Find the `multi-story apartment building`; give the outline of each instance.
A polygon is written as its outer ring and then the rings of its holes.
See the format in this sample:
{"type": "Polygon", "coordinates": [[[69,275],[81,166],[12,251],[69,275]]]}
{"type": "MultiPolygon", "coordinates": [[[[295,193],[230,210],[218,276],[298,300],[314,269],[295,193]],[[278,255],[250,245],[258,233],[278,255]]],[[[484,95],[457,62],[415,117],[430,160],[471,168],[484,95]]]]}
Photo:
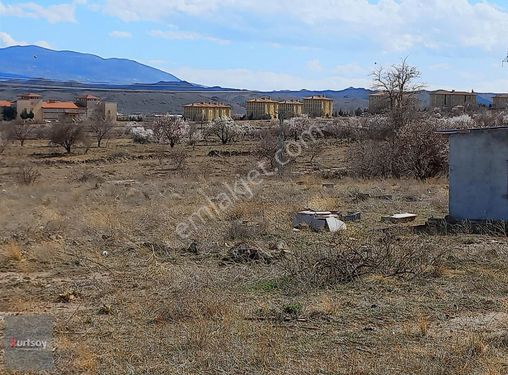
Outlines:
{"type": "Polygon", "coordinates": [[[377,92],[369,95],[369,108],[368,106],[369,113],[374,114],[382,113],[388,111],[390,108],[390,100],[389,96],[387,92],[381,91],[383,92],[377,92]]]}
{"type": "Polygon", "coordinates": [[[284,116],[284,118],[298,117],[302,115],[303,113],[303,103],[299,101],[295,100],[285,100],[287,101],[282,101],[278,103],[278,112],[279,116],[284,116]]]}
{"type": "Polygon", "coordinates": [[[333,111],[333,100],[324,96],[310,96],[312,97],[307,97],[303,99],[303,113],[308,115],[311,117],[332,117],[333,111]]]}
{"type": "Polygon", "coordinates": [[[463,92],[452,90],[453,91],[439,90],[433,92],[430,94],[431,100],[431,108],[438,108],[451,109],[458,106],[462,106],[467,109],[472,109],[477,107],[477,95],[474,91],[470,92],[463,92]]]}
{"type": "Polygon", "coordinates": [[[212,121],[219,118],[231,118],[231,106],[222,103],[210,102],[200,102],[196,103],[188,104],[184,106],[184,118],[190,121],[203,121],[207,122],[212,121]]]}
{"type": "Polygon", "coordinates": [[[246,103],[247,119],[255,120],[266,119],[276,119],[278,116],[279,106],[278,102],[268,97],[249,99],[246,103]]]}
{"type": "Polygon", "coordinates": [[[493,109],[508,109],[508,94],[499,94],[493,97],[493,109]]]}

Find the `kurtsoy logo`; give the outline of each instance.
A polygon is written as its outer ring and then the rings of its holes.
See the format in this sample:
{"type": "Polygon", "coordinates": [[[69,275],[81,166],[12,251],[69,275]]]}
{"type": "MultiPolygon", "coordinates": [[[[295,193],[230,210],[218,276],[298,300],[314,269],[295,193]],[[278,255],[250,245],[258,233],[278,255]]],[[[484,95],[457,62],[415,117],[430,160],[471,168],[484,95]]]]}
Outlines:
{"type": "Polygon", "coordinates": [[[45,340],[39,340],[27,338],[28,339],[21,339],[21,340],[11,336],[9,339],[9,345],[11,349],[37,350],[45,350],[47,347],[47,341],[45,340]]]}

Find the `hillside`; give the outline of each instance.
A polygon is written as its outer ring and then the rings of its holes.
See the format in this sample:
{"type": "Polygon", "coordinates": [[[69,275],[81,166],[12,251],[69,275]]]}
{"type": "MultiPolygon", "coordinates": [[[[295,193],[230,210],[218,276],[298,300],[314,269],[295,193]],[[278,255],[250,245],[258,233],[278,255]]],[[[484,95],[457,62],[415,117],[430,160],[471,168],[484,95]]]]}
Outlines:
{"type": "Polygon", "coordinates": [[[87,83],[131,84],[140,83],[156,83],[161,81],[170,82],[181,82],[178,78],[168,73],[132,60],[115,58],[105,59],[95,55],[68,51],[56,51],[36,46],[14,46],[0,49],[0,78],[16,78],[20,77],[39,78],[58,81],[75,81],[87,83]]]}

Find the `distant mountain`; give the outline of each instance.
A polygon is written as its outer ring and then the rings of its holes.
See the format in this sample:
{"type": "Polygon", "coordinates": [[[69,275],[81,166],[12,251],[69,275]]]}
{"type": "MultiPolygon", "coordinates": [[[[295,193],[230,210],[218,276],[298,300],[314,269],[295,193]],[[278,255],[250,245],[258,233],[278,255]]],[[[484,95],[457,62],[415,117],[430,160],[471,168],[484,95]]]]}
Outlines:
{"type": "Polygon", "coordinates": [[[105,59],[95,55],[68,51],[56,51],[36,46],[14,46],[0,49],[0,79],[19,78],[39,78],[57,81],[74,81],[86,83],[119,84],[123,85],[141,83],[145,84],[155,83],[163,81],[167,83],[181,82],[178,78],[166,72],[137,62],[132,60],[115,58],[105,59]]]}

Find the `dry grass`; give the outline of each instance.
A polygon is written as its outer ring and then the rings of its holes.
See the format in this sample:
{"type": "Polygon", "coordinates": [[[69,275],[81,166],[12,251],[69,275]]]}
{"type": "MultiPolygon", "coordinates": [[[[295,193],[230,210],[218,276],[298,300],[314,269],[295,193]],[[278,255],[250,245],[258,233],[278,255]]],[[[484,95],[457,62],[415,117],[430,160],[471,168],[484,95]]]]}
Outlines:
{"type": "Polygon", "coordinates": [[[2,247],[2,254],[6,261],[22,262],[23,256],[21,248],[17,242],[15,241],[11,241],[4,245],[2,247]]]}
{"type": "MultiPolygon", "coordinates": [[[[472,235],[426,236],[413,233],[408,227],[382,224],[380,216],[406,210],[419,214],[417,224],[432,216],[445,216],[447,208],[447,181],[332,179],[336,187],[324,189],[318,171],[310,172],[306,157],[296,161],[290,174],[281,178],[266,178],[251,200],[240,200],[220,217],[205,220],[188,240],[182,240],[175,234],[175,226],[208,201],[203,193],[212,198],[225,191],[224,182],[234,183],[238,171],[247,171],[255,164],[251,154],[211,158],[209,151],[223,146],[200,144],[185,150],[189,155],[183,171],[170,171],[157,160],[162,148],[157,145],[135,145],[123,140],[115,140],[102,149],[91,148],[86,156],[79,147],[72,156],[39,157],[55,151],[43,143],[32,142],[23,148],[9,147],[2,156],[0,200],[2,207],[0,240],[2,253],[0,265],[0,312],[48,313],[55,318],[57,372],[63,374],[405,374],[507,374],[508,341],[503,335],[508,324],[506,292],[508,255],[506,238],[472,235]],[[362,221],[348,224],[348,230],[342,234],[292,232],[291,219],[295,212],[306,207],[362,212],[362,221]],[[270,262],[230,262],[223,260],[234,244],[247,240],[266,252],[285,249],[285,255],[270,262]],[[42,172],[36,185],[18,186],[11,162],[26,159],[42,172]],[[354,249],[360,254],[370,248],[369,272],[348,273],[343,267],[354,249]],[[77,296],[66,303],[58,302],[58,296],[71,290],[77,296]],[[376,250],[391,249],[382,263],[376,250]],[[193,241],[198,251],[188,250],[193,241]]],[[[336,144],[325,150],[319,161],[323,168],[341,168],[346,145],[336,144]]],[[[230,151],[249,151],[256,145],[247,142],[224,146],[230,151]]]]}

